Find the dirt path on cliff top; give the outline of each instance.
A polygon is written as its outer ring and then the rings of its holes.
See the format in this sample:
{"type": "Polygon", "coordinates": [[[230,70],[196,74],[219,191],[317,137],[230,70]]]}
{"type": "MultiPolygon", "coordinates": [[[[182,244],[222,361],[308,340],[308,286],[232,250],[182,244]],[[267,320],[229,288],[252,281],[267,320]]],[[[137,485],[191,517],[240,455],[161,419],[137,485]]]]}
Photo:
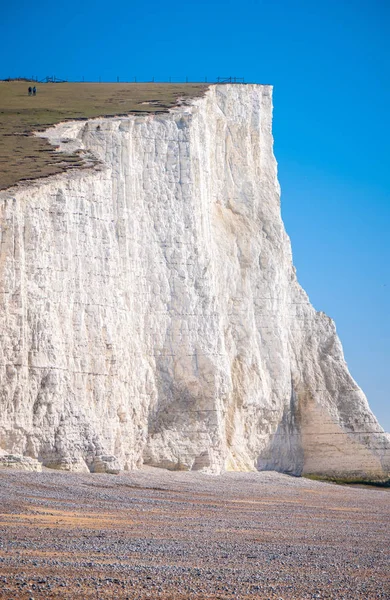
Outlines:
{"type": "Polygon", "coordinates": [[[216,477],[193,473],[172,473],[154,468],[119,476],[66,474],[57,472],[29,473],[4,470],[0,474],[0,598],[10,600],[51,598],[62,599],[156,598],[173,599],[281,598],[286,599],[324,598],[347,599],[390,598],[389,540],[390,496],[387,490],[348,488],[271,473],[228,474],[216,477]]]}
{"type": "Polygon", "coordinates": [[[0,81],[0,190],[8,188],[21,181],[52,175],[83,164],[77,154],[57,153],[47,140],[33,136],[32,131],[41,131],[51,125],[67,120],[124,114],[152,114],[166,112],[177,103],[178,98],[191,98],[202,95],[208,87],[206,84],[196,84],[118,83],[114,84],[96,83],[47,83],[43,84],[25,81],[0,81]],[[37,85],[37,96],[28,96],[28,87],[37,85]]]}

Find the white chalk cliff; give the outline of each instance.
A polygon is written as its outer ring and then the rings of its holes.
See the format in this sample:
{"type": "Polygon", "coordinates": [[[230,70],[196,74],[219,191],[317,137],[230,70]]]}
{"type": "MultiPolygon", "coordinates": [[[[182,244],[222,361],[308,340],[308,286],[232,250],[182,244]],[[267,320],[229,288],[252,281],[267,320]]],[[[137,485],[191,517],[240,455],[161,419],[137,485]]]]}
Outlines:
{"type": "Polygon", "coordinates": [[[280,195],[272,134],[272,87],[258,85],[211,85],[205,95],[162,115],[106,118],[60,124],[44,133],[63,148],[80,148],[100,161],[95,166],[40,180],[0,193],[1,244],[0,249],[0,466],[23,465],[23,456],[32,470],[38,465],[69,470],[113,471],[138,468],[144,463],[165,468],[209,471],[271,469],[293,474],[305,473],[355,479],[388,479],[390,471],[390,439],[377,422],[362,391],[349,374],[332,320],[314,309],[296,279],[289,240],[281,220],[280,195]]]}

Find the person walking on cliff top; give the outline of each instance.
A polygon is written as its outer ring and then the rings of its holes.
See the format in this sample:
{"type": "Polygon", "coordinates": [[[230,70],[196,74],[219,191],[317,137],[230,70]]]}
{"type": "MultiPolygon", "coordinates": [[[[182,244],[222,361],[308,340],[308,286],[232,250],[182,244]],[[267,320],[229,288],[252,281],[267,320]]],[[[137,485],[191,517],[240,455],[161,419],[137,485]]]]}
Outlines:
{"type": "Polygon", "coordinates": [[[37,91],[36,86],[34,86],[32,90],[33,97],[34,96],[35,96],[37,91]]]}
{"type": "Polygon", "coordinates": [[[30,85],[28,88],[28,95],[31,96],[32,94],[32,88],[30,85]]]}

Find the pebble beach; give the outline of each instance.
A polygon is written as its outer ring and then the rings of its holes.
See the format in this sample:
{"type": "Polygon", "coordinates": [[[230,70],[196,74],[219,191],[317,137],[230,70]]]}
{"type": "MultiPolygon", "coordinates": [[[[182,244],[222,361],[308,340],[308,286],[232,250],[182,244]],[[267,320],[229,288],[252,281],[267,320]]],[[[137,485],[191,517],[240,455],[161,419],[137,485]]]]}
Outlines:
{"type": "Polygon", "coordinates": [[[73,474],[51,471],[32,473],[4,470],[0,474],[0,598],[9,600],[70,599],[214,599],[266,598],[287,600],[312,598],[353,599],[390,598],[390,490],[336,485],[269,472],[249,473],[229,473],[219,476],[148,468],[120,475],[73,474]]]}

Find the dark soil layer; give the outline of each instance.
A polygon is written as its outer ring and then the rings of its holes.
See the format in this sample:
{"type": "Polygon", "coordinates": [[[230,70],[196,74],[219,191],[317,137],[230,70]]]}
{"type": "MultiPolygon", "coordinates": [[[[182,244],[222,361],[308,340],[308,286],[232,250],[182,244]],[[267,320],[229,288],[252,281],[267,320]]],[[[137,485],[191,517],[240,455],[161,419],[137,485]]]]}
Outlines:
{"type": "Polygon", "coordinates": [[[50,598],[65,599],[157,598],[174,599],[280,598],[284,600],[314,598],[353,599],[390,598],[389,540],[390,536],[390,507],[388,490],[344,487],[271,473],[228,474],[216,477],[193,473],[171,473],[154,468],[119,476],[66,474],[48,471],[40,474],[0,471],[0,598],[9,600],[50,598]]]}
{"type": "Polygon", "coordinates": [[[47,176],[83,165],[77,155],[67,155],[56,153],[48,141],[31,135],[34,130],[42,130],[51,125],[65,120],[133,113],[138,114],[158,113],[165,112],[176,104],[178,97],[189,98],[202,95],[207,87],[205,84],[118,84],[78,83],[56,83],[37,84],[24,81],[0,81],[0,189],[8,188],[23,180],[47,176]],[[28,86],[37,85],[37,96],[28,96],[28,86]]]}

